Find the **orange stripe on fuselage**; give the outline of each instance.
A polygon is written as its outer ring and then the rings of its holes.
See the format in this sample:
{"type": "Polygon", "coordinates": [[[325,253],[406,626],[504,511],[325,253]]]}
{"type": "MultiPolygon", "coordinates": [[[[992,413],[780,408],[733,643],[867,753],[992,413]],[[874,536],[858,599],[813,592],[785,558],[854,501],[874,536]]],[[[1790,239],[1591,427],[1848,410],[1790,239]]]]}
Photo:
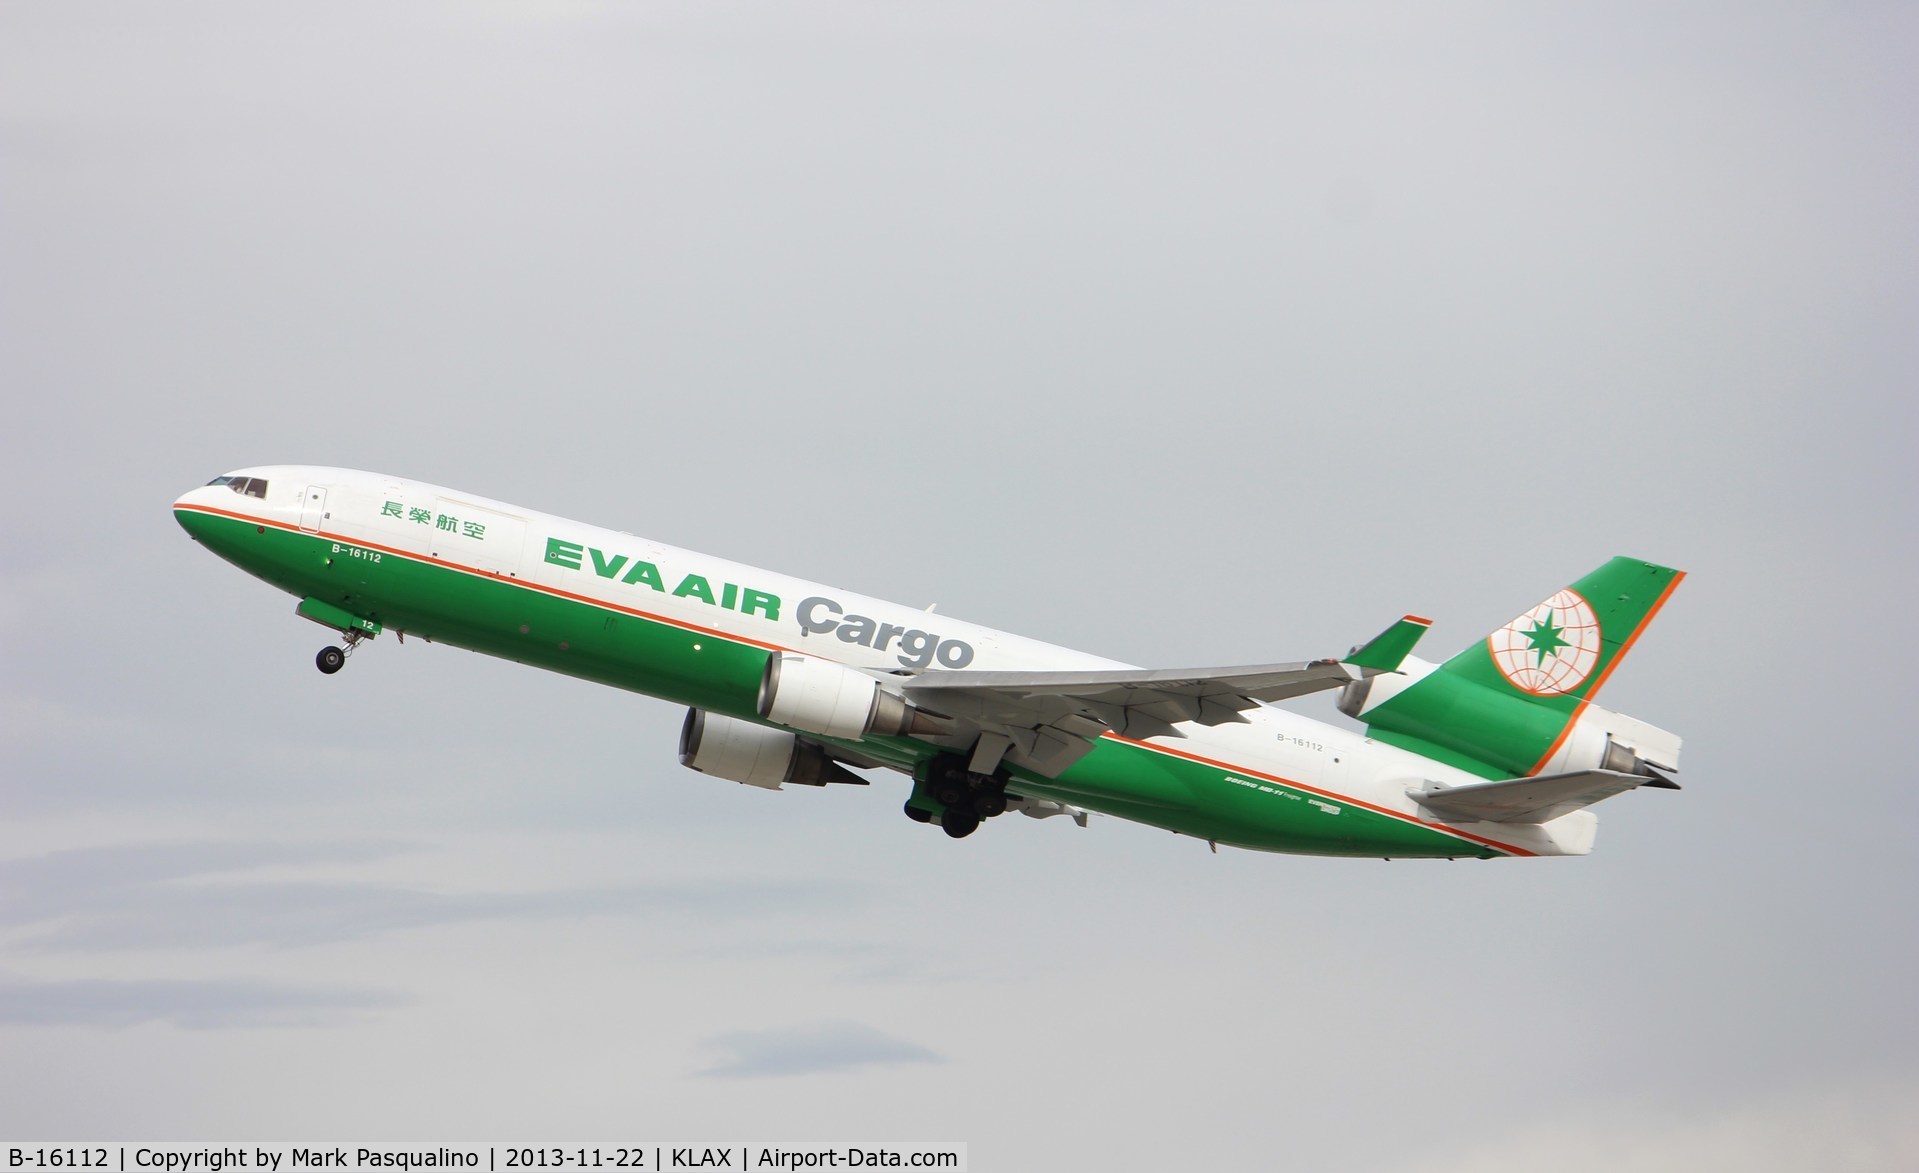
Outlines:
{"type": "Polygon", "coordinates": [[[182,505],[175,508],[217,515],[379,551],[431,566],[439,567],[634,616],[693,632],[742,643],[772,651],[797,651],[780,645],[611,602],[516,577],[511,577],[431,556],[426,556],[360,538],[319,530],[309,530],[280,521],[202,505],[182,505]]]}
{"type": "Polygon", "coordinates": [[[1107,733],[1108,738],[1145,749],[1236,773],[1243,773],[1291,788],[1333,799],[1404,822],[1482,844],[1518,856],[1532,856],[1537,854],[1528,850],[1441,824],[1430,823],[1411,815],[1335,792],[1297,782],[1280,776],[1162,745],[1130,739],[1117,734],[1107,733]]]}

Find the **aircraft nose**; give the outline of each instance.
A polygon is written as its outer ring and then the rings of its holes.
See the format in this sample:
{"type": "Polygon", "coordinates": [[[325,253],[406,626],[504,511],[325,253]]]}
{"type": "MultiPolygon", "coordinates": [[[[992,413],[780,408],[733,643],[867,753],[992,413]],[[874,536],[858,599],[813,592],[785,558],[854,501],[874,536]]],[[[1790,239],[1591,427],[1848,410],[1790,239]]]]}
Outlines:
{"type": "Polygon", "coordinates": [[[200,531],[207,519],[207,515],[198,508],[206,503],[207,486],[200,486],[189,490],[176,498],[172,505],[173,518],[190,535],[198,539],[200,535],[200,531]]]}
{"type": "Polygon", "coordinates": [[[198,505],[206,505],[209,500],[208,493],[213,486],[201,485],[190,488],[178,496],[172,503],[172,507],[176,514],[183,509],[198,505]]]}

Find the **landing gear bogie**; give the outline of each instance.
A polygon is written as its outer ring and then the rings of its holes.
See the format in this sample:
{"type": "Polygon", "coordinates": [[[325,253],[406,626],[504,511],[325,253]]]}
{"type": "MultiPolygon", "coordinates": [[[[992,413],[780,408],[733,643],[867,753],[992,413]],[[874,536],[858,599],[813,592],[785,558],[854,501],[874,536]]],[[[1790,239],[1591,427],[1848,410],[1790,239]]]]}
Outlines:
{"type": "Polygon", "coordinates": [[[980,819],[992,818],[1004,813],[1008,808],[1008,799],[1003,789],[983,790],[972,795],[972,811],[980,819]]]}
{"type": "Polygon", "coordinates": [[[1008,778],[1002,769],[990,774],[979,774],[969,771],[967,759],[958,755],[943,755],[928,763],[915,797],[906,805],[906,813],[917,822],[931,821],[932,816],[925,806],[916,806],[914,802],[937,804],[939,825],[950,838],[963,838],[972,834],[984,820],[1003,814],[1009,805],[1006,789],[1008,778]]]}
{"type": "Polygon", "coordinates": [[[944,806],[956,805],[963,801],[971,788],[970,783],[971,777],[962,761],[955,757],[940,757],[933,762],[928,778],[928,789],[934,799],[944,806]]]}
{"type": "Polygon", "coordinates": [[[935,784],[931,789],[932,796],[943,806],[953,806],[962,804],[968,796],[968,790],[962,782],[942,781],[935,784]]]}
{"type": "Polygon", "coordinates": [[[980,826],[981,819],[970,811],[962,808],[950,808],[941,815],[941,828],[947,836],[957,839],[969,836],[980,826]]]}

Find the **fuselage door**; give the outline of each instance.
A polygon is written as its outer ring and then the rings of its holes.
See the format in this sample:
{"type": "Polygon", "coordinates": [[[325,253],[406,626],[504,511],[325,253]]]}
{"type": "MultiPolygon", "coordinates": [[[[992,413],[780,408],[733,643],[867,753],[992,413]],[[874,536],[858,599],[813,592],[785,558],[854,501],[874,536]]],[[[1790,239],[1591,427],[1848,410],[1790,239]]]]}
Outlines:
{"type": "Polygon", "coordinates": [[[310,532],[319,532],[326,513],[326,499],[327,489],[323,486],[307,486],[303,492],[300,516],[300,529],[310,532]]]}

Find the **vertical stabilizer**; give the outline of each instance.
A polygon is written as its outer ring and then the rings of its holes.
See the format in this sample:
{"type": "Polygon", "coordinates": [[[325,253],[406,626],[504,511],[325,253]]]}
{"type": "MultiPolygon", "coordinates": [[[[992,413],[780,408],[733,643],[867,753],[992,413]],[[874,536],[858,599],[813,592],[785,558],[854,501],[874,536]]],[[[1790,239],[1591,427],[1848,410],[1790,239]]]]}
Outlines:
{"type": "Polygon", "coordinates": [[[1552,757],[1586,703],[1594,696],[1684,576],[1682,571],[1618,556],[1533,607],[1424,676],[1397,689],[1377,688],[1353,710],[1379,739],[1491,776],[1534,774],[1552,757]]]}

